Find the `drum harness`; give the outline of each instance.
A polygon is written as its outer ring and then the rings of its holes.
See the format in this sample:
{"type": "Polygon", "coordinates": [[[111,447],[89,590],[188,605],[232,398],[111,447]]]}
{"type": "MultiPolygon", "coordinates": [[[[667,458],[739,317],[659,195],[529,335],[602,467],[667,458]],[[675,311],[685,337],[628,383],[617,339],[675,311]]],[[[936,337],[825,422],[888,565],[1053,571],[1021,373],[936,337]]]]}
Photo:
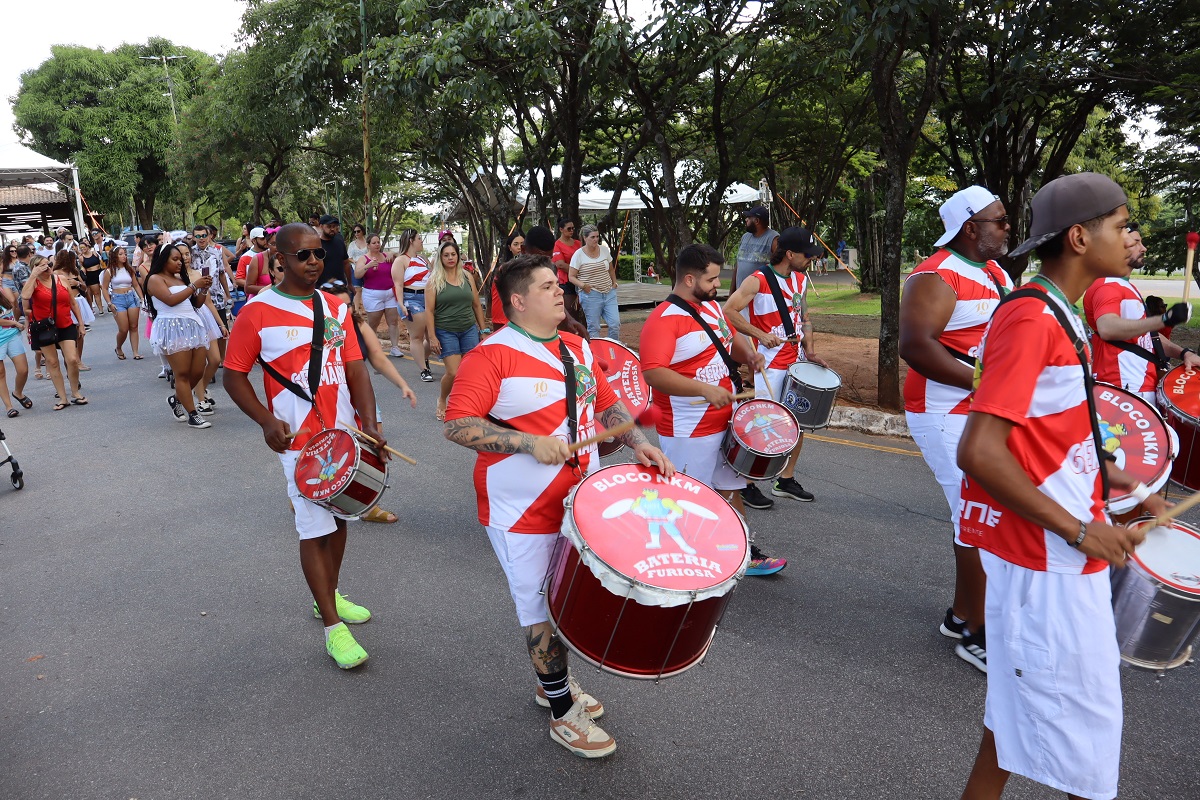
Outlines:
{"type": "MultiPolygon", "coordinates": [[[[943,348],[953,357],[968,366],[975,367],[976,363],[976,358],[942,343],[943,348]]],[[[1003,285],[985,265],[982,269],[995,286],[1000,300],[1002,303],[1008,293],[1003,285]]]]}
{"type": "MultiPolygon", "coordinates": [[[[1103,498],[1106,508],[1109,500],[1110,486],[1108,475],[1103,463],[1116,458],[1105,451],[1098,423],[1099,417],[1094,395],[1095,382],[1090,369],[1086,344],[1079,335],[1063,310],[1050,296],[1051,291],[1061,295],[1061,291],[1048,279],[1036,274],[1032,280],[1042,284],[1048,291],[1042,291],[1029,287],[1019,289],[1007,294],[1001,301],[1000,305],[1015,300],[1025,298],[1035,298],[1045,303],[1052,312],[1072,343],[1084,374],[1084,391],[1086,398],[1093,441],[1097,456],[1101,462],[1100,474],[1103,498]]],[[[1079,546],[1077,541],[1071,546],[1079,546]]],[[[1065,294],[1062,299],[1066,302],[1065,294]]]]}
{"type": "MultiPolygon", "coordinates": [[[[709,337],[727,368],[735,390],[735,394],[739,394],[744,390],[737,364],[711,327],[705,323],[694,306],[672,292],[665,301],[678,307],[687,313],[709,337]]],[[[782,300],[781,293],[778,300],[782,300]]]]}
{"type": "Polygon", "coordinates": [[[776,274],[770,266],[760,268],[759,272],[764,275],[767,282],[781,318],[781,323],[788,340],[794,339],[796,333],[789,309],[785,300],[776,274]]]}
{"type": "Polygon", "coordinates": [[[316,392],[312,387],[319,387],[321,374],[324,348],[324,304],[320,291],[315,291],[312,297],[313,303],[312,313],[313,317],[312,339],[308,367],[308,384],[311,392],[306,393],[301,387],[281,374],[263,359],[260,353],[256,360],[274,380],[302,399],[311,404],[323,429],[328,428],[315,401],[316,392]]]}

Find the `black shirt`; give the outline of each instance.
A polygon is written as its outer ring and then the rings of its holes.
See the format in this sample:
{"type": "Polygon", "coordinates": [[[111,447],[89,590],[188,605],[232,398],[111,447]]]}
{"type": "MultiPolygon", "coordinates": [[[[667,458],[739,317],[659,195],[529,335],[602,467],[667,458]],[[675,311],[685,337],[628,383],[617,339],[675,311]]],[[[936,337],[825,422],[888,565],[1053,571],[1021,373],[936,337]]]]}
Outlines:
{"type": "Polygon", "coordinates": [[[321,239],[321,245],[326,251],[322,273],[317,286],[333,279],[346,280],[345,263],[348,259],[348,252],[343,237],[338,233],[330,240],[321,239]]]}

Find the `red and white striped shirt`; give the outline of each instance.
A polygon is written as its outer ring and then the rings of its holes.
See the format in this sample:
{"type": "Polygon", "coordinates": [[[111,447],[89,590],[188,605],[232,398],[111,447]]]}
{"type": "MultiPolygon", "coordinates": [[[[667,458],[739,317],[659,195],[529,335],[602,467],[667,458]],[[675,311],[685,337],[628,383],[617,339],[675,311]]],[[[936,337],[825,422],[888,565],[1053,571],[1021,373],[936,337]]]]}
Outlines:
{"type": "Polygon", "coordinates": [[[405,270],[404,279],[404,288],[410,290],[421,290],[426,288],[430,273],[428,262],[420,255],[415,255],[410,257],[409,263],[405,270]]]}
{"type": "MultiPolygon", "coordinates": [[[[1153,392],[1156,388],[1157,371],[1155,364],[1136,354],[1121,349],[1103,340],[1095,333],[1092,338],[1094,372],[1097,379],[1120,387],[1132,392],[1153,392]]],[[[1144,300],[1138,289],[1125,279],[1110,277],[1093,283],[1085,292],[1083,302],[1085,316],[1092,331],[1098,331],[1098,318],[1108,314],[1115,314],[1124,319],[1135,320],[1146,319],[1144,300]]],[[[1153,340],[1148,332],[1127,341],[1153,353],[1153,340]]]]}
{"type": "MultiPolygon", "coordinates": [[[[1007,303],[997,311],[980,346],[981,367],[970,411],[993,415],[1014,423],[1006,445],[1036,487],[1075,517],[1084,521],[1105,520],[1099,460],[1094,443],[1082,369],[1073,346],[1051,310],[1037,298],[1024,298],[1007,303]]],[[[960,534],[963,543],[984,549],[1009,562],[1032,570],[1071,574],[1092,573],[1105,569],[1106,562],[1086,556],[1057,535],[1003,507],[973,480],[964,476],[959,509],[960,534]]],[[[1083,326],[1070,308],[1051,293],[1050,298],[1066,312],[1079,337],[1086,338],[1083,326]]]]}
{"type": "Polygon", "coordinates": [[[358,423],[346,379],[346,364],[364,359],[357,338],[349,328],[352,324],[346,304],[334,297],[319,291],[311,297],[301,298],[283,294],[273,287],[251,297],[238,316],[228,339],[225,368],[245,373],[251,372],[259,356],[280,374],[309,393],[308,374],[313,325],[312,302],[319,297],[324,301],[324,344],[322,370],[316,399],[321,419],[312,405],[277,382],[264,370],[264,389],[268,407],[277,418],[287,423],[291,431],[308,430],[292,439],[289,450],[299,450],[326,426],[337,427],[337,420],[358,423]]]}
{"type": "MultiPolygon", "coordinates": [[[[954,310],[938,340],[942,345],[969,356],[976,357],[979,345],[989,320],[1000,300],[997,281],[1009,292],[1015,287],[1011,278],[994,260],[982,265],[970,261],[947,249],[941,249],[919,265],[908,277],[930,273],[936,274],[954,291],[956,298],[954,310]]],[[[907,373],[904,388],[905,410],[912,413],[967,414],[968,406],[968,390],[930,380],[911,367],[907,373]]]]}
{"type": "MultiPolygon", "coordinates": [[[[734,391],[728,369],[710,338],[687,313],[673,304],[663,302],[652,312],[641,330],[639,353],[643,371],[659,368],[668,368],[687,378],[734,391]]],[[[732,415],[733,405],[717,408],[709,404],[693,405],[694,397],[668,395],[661,392],[653,392],[653,402],[662,412],[656,430],[661,436],[678,437],[700,437],[724,432],[732,415]]],[[[731,350],[735,336],[720,305],[714,300],[695,306],[705,324],[710,326],[727,350],[731,350]]]]}
{"type": "MultiPolygon", "coordinates": [[[[533,340],[511,323],[488,338],[463,358],[448,402],[447,421],[468,417],[492,418],[506,426],[535,435],[569,439],[563,365],[559,349],[559,337],[547,342],[533,340]]],[[[478,452],[474,475],[480,524],[516,533],[559,533],[563,520],[563,503],[570,491],[598,460],[594,444],[578,453],[580,475],[570,465],[543,465],[530,455],[478,452]]],[[[596,415],[619,402],[607,380],[594,364],[589,344],[578,336],[565,332],[558,334],[574,358],[579,440],[596,434],[596,415]]]]}
{"type": "MultiPolygon", "coordinates": [[[[775,273],[797,340],[793,342],[786,341],[774,348],[767,348],[760,343],[757,351],[764,355],[767,369],[785,370],[799,359],[798,350],[803,338],[802,325],[802,302],[808,287],[808,276],[794,269],[786,279],[775,273]]],[[[766,277],[760,270],[750,276],[759,282],[758,291],[748,308],[749,320],[752,325],[782,339],[787,336],[779,309],[766,277]]]]}

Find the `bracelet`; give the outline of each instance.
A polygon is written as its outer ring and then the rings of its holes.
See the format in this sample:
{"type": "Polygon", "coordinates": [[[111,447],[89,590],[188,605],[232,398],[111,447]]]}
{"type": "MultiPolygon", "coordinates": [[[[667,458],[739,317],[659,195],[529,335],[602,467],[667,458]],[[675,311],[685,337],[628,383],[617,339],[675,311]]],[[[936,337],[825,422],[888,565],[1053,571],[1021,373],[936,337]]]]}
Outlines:
{"type": "Polygon", "coordinates": [[[1128,493],[1140,503],[1144,502],[1152,493],[1148,486],[1140,482],[1128,493]]]}
{"type": "Polygon", "coordinates": [[[1180,359],[1183,360],[1185,356],[1189,353],[1195,353],[1196,351],[1190,348],[1186,347],[1182,349],[1180,355],[1180,359]]]}
{"type": "Polygon", "coordinates": [[[1079,548],[1087,535],[1087,524],[1081,520],[1079,523],[1080,527],[1078,536],[1072,541],[1068,541],[1068,544],[1072,547],[1079,548]]]}

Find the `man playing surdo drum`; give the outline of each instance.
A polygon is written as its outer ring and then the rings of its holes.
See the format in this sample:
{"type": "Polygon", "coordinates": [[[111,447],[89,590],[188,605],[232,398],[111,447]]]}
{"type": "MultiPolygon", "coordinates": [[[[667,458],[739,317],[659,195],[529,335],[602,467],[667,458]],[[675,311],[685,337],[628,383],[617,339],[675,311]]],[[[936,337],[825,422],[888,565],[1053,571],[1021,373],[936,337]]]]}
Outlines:
{"type": "MultiPolygon", "coordinates": [[[[632,419],[595,363],[586,339],[557,329],[565,314],[563,294],[549,258],[524,254],[507,263],[496,279],[509,323],[464,358],[449,400],[444,430],[447,439],[478,451],[475,474],[479,516],[505,573],[539,685],[534,699],[551,710],[550,737],[576,755],[591,758],[606,756],[615,750],[615,740],[591,721],[604,713],[603,704],[583,691],[567,671],[567,649],[553,631],[540,590],[563,525],[564,501],[572,489],[598,462],[595,444],[572,454],[567,439],[583,440],[596,432],[596,422],[609,429],[632,419]],[[567,384],[574,384],[577,435],[571,438],[567,384]]],[[[636,427],[619,437],[643,466],[657,466],[667,478],[675,473],[671,463],[636,427]]]]}
{"type": "MultiPolygon", "coordinates": [[[[748,481],[732,469],[722,457],[721,445],[733,414],[734,388],[729,371],[711,338],[688,313],[669,301],[656,307],[641,330],[639,352],[644,377],[653,390],[653,402],[661,412],[657,425],[661,447],[677,468],[716,490],[745,517],[740,491],[748,481]],[[696,397],[708,402],[695,405],[696,397]]],[[[716,301],[724,257],[709,245],[695,244],[684,247],[677,256],[673,294],[690,305],[708,328],[713,331],[733,360],[757,370],[765,364],[764,355],[756,353],[749,339],[730,330],[731,321],[716,301]]],[[[748,575],[774,574],[787,565],[785,560],[767,558],[753,547],[748,575]]]]}
{"type": "Polygon", "coordinates": [[[301,448],[325,426],[334,427],[354,416],[356,425],[379,443],[379,457],[387,460],[386,441],[377,426],[375,397],[356,336],[346,334],[353,324],[347,305],[315,288],[323,269],[321,240],[307,224],[295,223],[284,226],[277,234],[278,251],[285,267],[281,283],[252,297],[239,315],[228,340],[223,386],[235,403],[262,428],[267,445],[280,455],[300,542],[301,567],[314,599],[314,613],[325,625],[326,651],[343,670],[363,664],[368,657],[344,623],[365,623],[371,616],[370,611],[345,599],[337,589],[346,543],[346,522],[300,495],[293,476],[301,448]],[[319,383],[314,394],[309,385],[310,357],[313,353],[314,302],[322,304],[324,346],[319,356],[319,383]],[[264,365],[264,389],[268,406],[259,401],[247,375],[260,360],[264,365]],[[307,398],[290,389],[273,377],[270,370],[294,383],[307,398]]]}
{"type": "Polygon", "coordinates": [[[1014,251],[1014,256],[1035,249],[1042,268],[1023,291],[999,304],[980,346],[976,385],[957,458],[963,472],[960,536],[978,548],[986,576],[986,615],[990,641],[983,740],[963,796],[964,800],[998,799],[1012,771],[1080,799],[1107,800],[1117,795],[1122,722],[1120,658],[1113,615],[1109,567],[1120,568],[1144,537],[1146,528],[1129,529],[1109,524],[1104,501],[1105,480],[1118,492],[1135,495],[1149,514],[1162,514],[1166,502],[1119,468],[1097,448],[1096,420],[1088,399],[1090,362],[1085,330],[1073,306],[1092,282],[1125,274],[1129,215],[1124,192],[1113,180],[1095,173],[1079,173],[1048,182],[1033,198],[1030,238],[1014,251]]]}
{"type": "Polygon", "coordinates": [[[1146,250],[1136,224],[1131,223],[1129,232],[1131,245],[1127,253],[1127,267],[1123,275],[1098,280],[1085,291],[1083,302],[1085,317],[1094,332],[1092,339],[1094,369],[1097,379],[1138,394],[1151,404],[1156,404],[1158,359],[1180,358],[1191,370],[1200,369],[1200,357],[1189,348],[1184,348],[1164,336],[1155,336],[1160,330],[1187,323],[1191,313],[1190,304],[1180,302],[1173,305],[1163,314],[1148,317],[1141,292],[1128,280],[1133,270],[1142,266],[1146,250]]]}
{"type": "Polygon", "coordinates": [[[966,420],[978,346],[989,319],[1005,293],[1013,290],[1013,281],[995,260],[1006,254],[1010,226],[1003,202],[983,186],[972,186],[955,193],[939,208],[945,231],[935,244],[940,249],[916,267],[904,284],[900,308],[899,354],[910,366],[904,385],[905,413],[910,432],[946,498],[952,522],[956,580],[953,602],[938,630],[945,636],[957,640],[955,654],[983,672],[987,670],[984,616],[985,578],[977,550],[962,543],[957,522],[962,474],[956,463],[957,448],[966,420]]]}

